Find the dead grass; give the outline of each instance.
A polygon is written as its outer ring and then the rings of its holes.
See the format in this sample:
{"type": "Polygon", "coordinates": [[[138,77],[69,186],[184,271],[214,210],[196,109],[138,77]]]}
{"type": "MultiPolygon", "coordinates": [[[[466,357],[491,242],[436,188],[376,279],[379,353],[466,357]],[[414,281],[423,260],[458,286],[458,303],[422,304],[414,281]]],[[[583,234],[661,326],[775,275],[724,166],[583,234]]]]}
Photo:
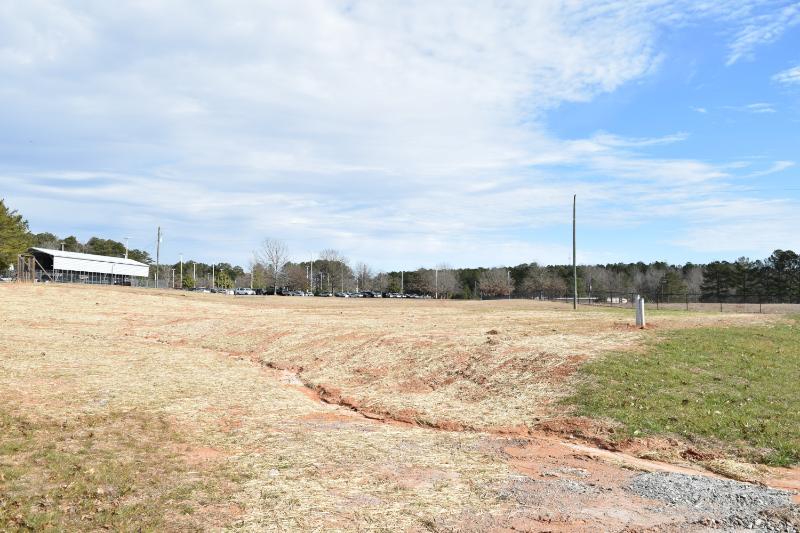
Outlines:
{"type": "MultiPolygon", "coordinates": [[[[529,426],[552,415],[551,406],[565,394],[564,381],[586,360],[604,352],[634,347],[650,334],[629,326],[629,312],[613,309],[581,308],[578,313],[565,313],[564,305],[522,301],[472,302],[274,298],[224,300],[214,294],[200,300],[211,308],[205,312],[197,307],[186,321],[163,321],[135,334],[201,346],[207,349],[248,357],[276,367],[299,370],[301,380],[311,388],[318,388],[370,412],[433,426],[446,425],[478,429],[529,426]]],[[[739,315],[694,315],[663,313],[652,318],[657,328],[696,326],[706,324],[762,322],[771,318],[739,315]]]]}
{"type": "Polygon", "coordinates": [[[215,522],[214,517],[204,517],[202,521],[193,516],[203,501],[222,502],[224,471],[213,475],[206,471],[189,472],[189,466],[168,443],[179,439],[164,420],[152,415],[116,412],[99,415],[86,415],[64,420],[45,419],[33,420],[19,414],[11,414],[3,409],[0,417],[0,527],[24,530],[79,530],[104,529],[123,530],[190,529],[215,522]]]}
{"type": "MultiPolygon", "coordinates": [[[[475,432],[462,433],[377,423],[321,402],[301,392],[293,373],[269,369],[252,361],[298,370],[300,380],[310,386],[326,386],[368,411],[404,416],[424,424],[452,423],[478,428],[528,425],[551,415],[554,401],[566,394],[563,382],[582,361],[606,350],[635,346],[652,333],[628,328],[629,313],[606,309],[564,313],[562,306],[524,302],[432,302],[283,298],[246,298],[109,288],[1,285],[4,314],[0,333],[0,404],[5,409],[0,440],[0,459],[5,477],[0,494],[0,529],[17,529],[24,524],[53,529],[204,529],[227,526],[276,530],[422,530],[432,527],[470,528],[483,523],[500,524],[523,511],[521,504],[503,500],[497,491],[517,476],[499,451],[502,438],[475,432]]],[[[777,320],[767,317],[702,315],[691,324],[777,320]]],[[[686,315],[653,318],[658,328],[683,327],[686,315]]]]}

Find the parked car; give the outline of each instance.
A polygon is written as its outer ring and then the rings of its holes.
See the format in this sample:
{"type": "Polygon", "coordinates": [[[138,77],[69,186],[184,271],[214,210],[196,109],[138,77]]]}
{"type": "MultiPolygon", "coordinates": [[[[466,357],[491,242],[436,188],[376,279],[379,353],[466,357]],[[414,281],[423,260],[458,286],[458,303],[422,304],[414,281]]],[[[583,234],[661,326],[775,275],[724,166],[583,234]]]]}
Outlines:
{"type": "Polygon", "coordinates": [[[255,295],[256,293],[253,289],[247,288],[238,288],[234,290],[234,294],[237,295],[255,295]]]}
{"type": "Polygon", "coordinates": [[[348,293],[344,292],[338,292],[334,293],[335,298],[336,297],[342,297],[346,298],[351,296],[348,293]]]}

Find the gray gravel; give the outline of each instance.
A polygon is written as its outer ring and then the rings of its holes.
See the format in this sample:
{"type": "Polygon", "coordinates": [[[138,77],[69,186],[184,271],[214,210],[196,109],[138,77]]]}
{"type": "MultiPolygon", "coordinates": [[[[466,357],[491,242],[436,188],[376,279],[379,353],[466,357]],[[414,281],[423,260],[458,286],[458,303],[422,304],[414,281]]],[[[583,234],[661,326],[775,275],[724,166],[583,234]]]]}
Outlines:
{"type": "Polygon", "coordinates": [[[669,506],[678,506],[687,508],[687,513],[698,517],[695,522],[709,527],[732,530],[741,529],[764,531],[776,531],[797,533],[800,516],[800,506],[792,504],[791,493],[731,480],[681,474],[660,472],[640,474],[631,479],[628,489],[632,492],[644,497],[664,502],[669,506]]]}

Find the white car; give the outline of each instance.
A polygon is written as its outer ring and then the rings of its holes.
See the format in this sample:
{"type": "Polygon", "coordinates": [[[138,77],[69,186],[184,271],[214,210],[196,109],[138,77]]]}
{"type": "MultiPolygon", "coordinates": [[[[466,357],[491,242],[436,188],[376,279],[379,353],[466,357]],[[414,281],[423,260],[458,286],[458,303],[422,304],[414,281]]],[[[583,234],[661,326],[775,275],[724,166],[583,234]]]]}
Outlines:
{"type": "Polygon", "coordinates": [[[235,295],[254,295],[256,294],[254,290],[249,288],[236,288],[234,292],[235,295]]]}

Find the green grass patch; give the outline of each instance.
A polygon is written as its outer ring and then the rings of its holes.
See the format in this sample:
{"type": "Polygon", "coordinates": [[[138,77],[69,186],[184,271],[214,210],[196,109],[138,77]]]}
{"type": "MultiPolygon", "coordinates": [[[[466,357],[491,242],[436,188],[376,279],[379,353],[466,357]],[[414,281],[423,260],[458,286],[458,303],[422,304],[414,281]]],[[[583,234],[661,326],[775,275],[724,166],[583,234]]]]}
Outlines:
{"type": "Polygon", "coordinates": [[[699,437],[718,441],[743,459],[775,465],[788,465],[800,462],[800,328],[796,320],[771,326],[702,328],[680,330],[659,334],[644,351],[610,354],[583,367],[581,373],[583,379],[575,394],[566,401],[577,406],[577,414],[592,417],[607,417],[623,423],[623,430],[617,433],[617,438],[674,433],[694,441],[699,437]]]}

